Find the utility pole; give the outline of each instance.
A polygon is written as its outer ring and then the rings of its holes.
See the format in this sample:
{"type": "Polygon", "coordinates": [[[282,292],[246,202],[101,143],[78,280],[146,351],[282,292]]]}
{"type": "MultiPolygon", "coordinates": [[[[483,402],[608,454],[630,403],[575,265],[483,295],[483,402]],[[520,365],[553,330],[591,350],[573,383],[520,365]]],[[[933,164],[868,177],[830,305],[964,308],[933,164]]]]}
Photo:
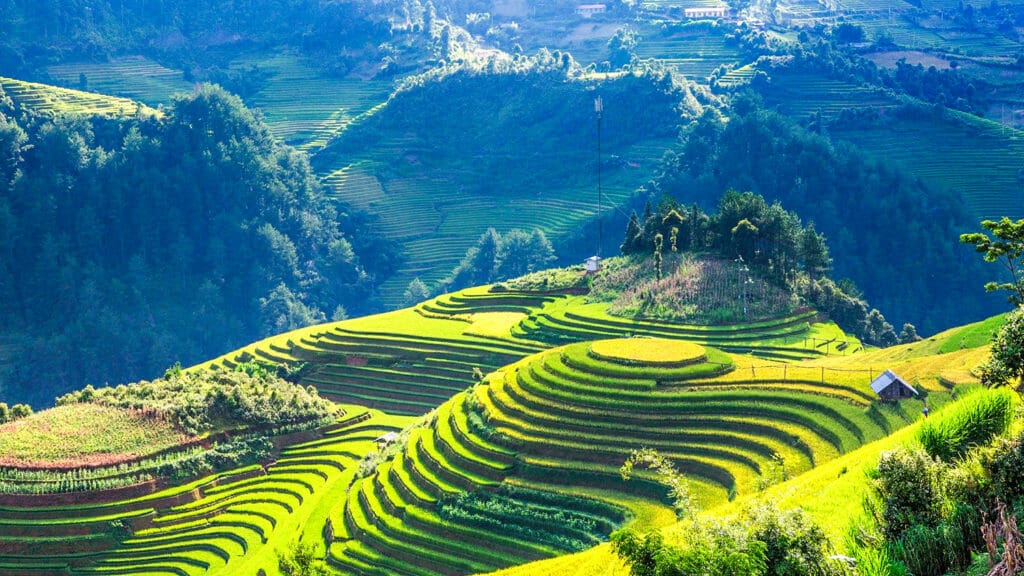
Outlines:
{"type": "Polygon", "coordinates": [[[603,242],[602,201],[601,176],[601,124],[603,109],[603,101],[601,96],[597,96],[594,101],[594,109],[596,114],[597,124],[597,186],[598,208],[598,243],[596,255],[600,258],[601,256],[603,242]]]}

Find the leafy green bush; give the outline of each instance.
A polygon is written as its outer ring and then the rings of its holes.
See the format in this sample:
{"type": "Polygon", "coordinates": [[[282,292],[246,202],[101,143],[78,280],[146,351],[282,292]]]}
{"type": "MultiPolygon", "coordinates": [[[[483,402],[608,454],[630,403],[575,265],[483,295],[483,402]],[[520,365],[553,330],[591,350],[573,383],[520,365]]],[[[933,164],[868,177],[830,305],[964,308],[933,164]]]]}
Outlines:
{"type": "Polygon", "coordinates": [[[999,439],[993,449],[988,455],[987,467],[990,475],[992,491],[1005,502],[1014,503],[1024,498],[1024,434],[1018,434],[1014,439],[999,439]]]}
{"type": "Polygon", "coordinates": [[[781,511],[770,505],[761,505],[747,510],[740,519],[728,521],[693,519],[686,521],[682,542],[678,545],[665,544],[661,533],[653,532],[642,537],[627,529],[612,535],[613,548],[618,555],[631,563],[631,576],[717,576],[721,575],[794,576],[830,576],[844,573],[843,566],[830,558],[830,548],[826,535],[799,510],[781,511]]]}
{"type": "Polygon", "coordinates": [[[897,539],[912,526],[919,524],[932,526],[937,524],[940,517],[939,495],[936,485],[937,465],[924,450],[900,448],[892,451],[883,453],[879,462],[877,472],[876,489],[882,501],[881,526],[883,534],[891,540],[897,539]]]}
{"type": "Polygon", "coordinates": [[[31,406],[27,404],[15,404],[9,407],[6,403],[0,402],[0,424],[2,424],[30,416],[33,412],[31,406]]]}
{"type": "Polygon", "coordinates": [[[723,574],[731,576],[763,576],[767,569],[764,543],[750,538],[742,525],[735,523],[720,524],[714,520],[704,523],[692,522],[684,532],[687,541],[681,546],[666,545],[660,533],[652,532],[641,538],[631,531],[623,531],[612,534],[613,550],[631,564],[631,576],[699,576],[709,576],[723,574]]]}
{"type": "Polygon", "coordinates": [[[993,437],[1006,431],[1012,421],[1016,400],[1014,393],[1006,389],[979,391],[968,396],[949,408],[935,415],[923,423],[916,436],[930,456],[947,461],[963,455],[972,447],[987,444],[993,437]]]}
{"type": "Polygon", "coordinates": [[[171,369],[163,378],[124,385],[94,389],[90,387],[57,398],[57,405],[88,402],[109,406],[136,410],[154,417],[167,418],[187,434],[198,435],[209,431],[250,427],[270,428],[305,423],[316,427],[332,414],[331,403],[319,397],[314,388],[297,386],[263,370],[252,370],[250,366],[246,371],[208,371],[189,373],[171,369]]]}
{"type": "Polygon", "coordinates": [[[823,531],[811,522],[801,509],[782,511],[773,506],[761,505],[747,510],[745,519],[750,533],[750,537],[765,544],[766,576],[826,576],[833,573],[834,569],[828,558],[829,542],[823,531]]]}

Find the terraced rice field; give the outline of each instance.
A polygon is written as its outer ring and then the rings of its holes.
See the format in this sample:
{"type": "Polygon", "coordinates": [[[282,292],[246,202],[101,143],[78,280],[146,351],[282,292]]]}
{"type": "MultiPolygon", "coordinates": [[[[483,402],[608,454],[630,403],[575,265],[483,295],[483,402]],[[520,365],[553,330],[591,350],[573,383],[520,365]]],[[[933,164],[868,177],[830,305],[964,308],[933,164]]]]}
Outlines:
{"type": "Polygon", "coordinates": [[[811,324],[817,313],[809,310],[796,313],[791,316],[763,322],[717,326],[701,326],[623,318],[610,315],[605,312],[607,305],[599,303],[583,304],[577,299],[566,299],[548,304],[528,316],[513,331],[513,335],[557,344],[623,336],[643,336],[682,339],[693,342],[715,346],[734,353],[753,354],[760,357],[784,360],[800,360],[832,354],[847,355],[860,349],[860,344],[830,324],[811,324]]]}
{"type": "Polygon", "coordinates": [[[834,137],[850,141],[868,153],[895,163],[933,187],[950,189],[960,193],[977,219],[997,219],[1005,215],[1016,219],[1024,216],[1024,132],[964,114],[950,113],[955,115],[955,119],[940,121],[926,118],[893,120],[886,124],[859,129],[847,128],[833,131],[834,137]]]}
{"type": "Polygon", "coordinates": [[[834,324],[814,323],[817,314],[810,310],[772,321],[712,327],[626,319],[606,314],[607,303],[586,304],[580,296],[509,291],[492,293],[488,287],[477,287],[438,297],[412,308],[369,317],[301,329],[261,341],[207,363],[197,368],[232,368],[238,363],[253,360],[269,363],[308,364],[300,383],[317,387],[319,393],[337,401],[366,405],[399,414],[418,415],[429,411],[474,382],[474,368],[485,373],[554,345],[585,340],[639,335],[686,340],[769,359],[792,361],[831,355],[846,355],[860,349],[860,342],[844,334],[834,324]]]}
{"type": "Polygon", "coordinates": [[[150,106],[155,107],[161,104],[169,104],[175,94],[192,92],[193,83],[185,80],[181,71],[167,68],[154,61],[142,56],[128,56],[99,63],[75,63],[54,65],[47,68],[47,75],[61,85],[79,87],[80,75],[85,74],[88,91],[120,96],[143,102],[150,106]]]}
{"type": "Polygon", "coordinates": [[[726,87],[736,87],[747,84],[751,81],[757,70],[755,66],[749,64],[736,68],[732,69],[718,79],[718,85],[726,87]]]}
{"type": "Polygon", "coordinates": [[[317,434],[304,434],[283,450],[275,462],[236,469],[149,494],[120,499],[102,499],[103,494],[67,495],[65,505],[52,505],[60,496],[39,497],[33,506],[28,498],[0,507],[0,570],[5,574],[255,574],[259,568],[276,564],[276,552],[298,537],[320,543],[330,507],[345,494],[355,464],[372,446],[379,434],[400,429],[408,420],[352,407],[342,421],[317,434]]]}
{"type": "Polygon", "coordinates": [[[781,113],[799,120],[803,120],[820,112],[825,119],[832,119],[844,110],[872,109],[882,113],[899,105],[897,100],[877,89],[861,86],[808,73],[777,70],[770,73],[771,83],[761,91],[766,105],[777,110],[781,113]]]}
{"type": "Polygon", "coordinates": [[[121,117],[141,115],[159,115],[159,112],[140,103],[126,98],[97,94],[15,79],[0,77],[0,87],[18,106],[49,114],[93,115],[112,117],[121,117]]]}
{"type": "MultiPolygon", "coordinates": [[[[402,137],[392,139],[338,167],[323,169],[323,181],[335,198],[378,215],[380,230],[402,243],[407,260],[406,266],[381,286],[382,299],[388,307],[398,307],[410,281],[418,277],[430,286],[446,277],[489,225],[503,232],[516,228],[531,230],[539,227],[551,238],[571,231],[596,214],[596,178],[591,182],[592,161],[577,152],[568,152],[562,167],[564,178],[553,177],[549,182],[563,182],[550,187],[525,189],[522,183],[533,175],[517,172],[506,177],[485,174],[477,165],[433,166],[428,159],[430,151],[419,149],[415,141],[402,137]],[[489,214],[487,221],[480,220],[479,214],[489,214]]],[[[640,143],[623,150],[607,150],[608,156],[617,155],[623,159],[624,165],[604,170],[602,187],[606,211],[626,201],[644,181],[645,177],[673,142],[660,140],[640,143]]]]}
{"type": "Polygon", "coordinates": [[[268,75],[264,87],[247,99],[247,105],[261,110],[273,134],[286,143],[305,150],[314,150],[324,147],[328,140],[345,128],[354,119],[386,101],[392,88],[390,81],[366,80],[355,78],[333,78],[324,76],[314,65],[293,54],[276,53],[239,59],[231,63],[232,69],[246,69],[253,66],[268,75]]]}
{"type": "MultiPolygon", "coordinates": [[[[874,408],[867,384],[847,385],[766,374],[749,378],[740,362],[717,350],[696,348],[679,353],[677,361],[663,363],[621,357],[629,349],[612,341],[597,353],[589,342],[571,345],[534,355],[492,374],[487,381],[441,405],[432,426],[415,430],[396,458],[379,466],[373,475],[358,481],[342,506],[346,532],[330,548],[330,562],[349,574],[468,574],[553,554],[557,550],[496,530],[497,523],[466,516],[442,518],[437,511],[453,501],[463,501],[482,491],[499,492],[509,485],[535,488],[529,498],[555,504],[563,493],[618,492],[621,496],[607,500],[632,509],[659,499],[665,492],[647,476],[624,483],[617,470],[632,450],[644,446],[656,448],[673,459],[686,474],[702,504],[709,506],[758,489],[771,462],[784,461],[788,474],[798,474],[907,424],[898,413],[874,408]]],[[[622,521],[606,511],[601,525],[608,527],[622,521]]],[[[654,338],[648,346],[677,345],[654,338]]],[[[548,530],[560,530],[558,523],[543,526],[548,530]]]]}
{"type": "Polygon", "coordinates": [[[289,333],[240,350],[203,365],[207,368],[217,366],[230,368],[239,362],[253,359],[269,363],[308,363],[309,369],[302,378],[301,385],[315,385],[321,394],[334,400],[379,408],[398,414],[420,415],[436,407],[474,382],[474,369],[487,372],[545,348],[544,344],[485,335],[472,335],[472,324],[464,320],[450,320],[426,317],[410,309],[352,321],[330,324],[289,333]]]}
{"type": "Polygon", "coordinates": [[[706,83],[711,72],[722,65],[736,65],[740,63],[740,56],[736,47],[727,45],[725,39],[725,29],[711,29],[692,32],[670,33],[666,35],[653,28],[641,30],[642,39],[636,48],[637,55],[641,58],[656,58],[688,78],[699,83],[706,83]]]}

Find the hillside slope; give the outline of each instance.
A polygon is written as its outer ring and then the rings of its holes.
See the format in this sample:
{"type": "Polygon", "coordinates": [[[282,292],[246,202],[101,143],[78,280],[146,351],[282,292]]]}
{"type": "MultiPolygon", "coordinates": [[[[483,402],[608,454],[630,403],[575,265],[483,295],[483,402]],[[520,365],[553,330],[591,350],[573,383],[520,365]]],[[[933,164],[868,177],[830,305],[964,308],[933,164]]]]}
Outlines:
{"type": "MultiPolygon", "coordinates": [[[[832,485],[834,467],[817,470],[913,423],[922,405],[919,399],[886,406],[876,401],[867,384],[880,370],[890,367],[916,384],[933,408],[943,405],[955,386],[974,381],[968,370],[987,353],[982,344],[999,319],[899,347],[866,351],[836,328],[803,314],[753,323],[703,327],[608,315],[606,303],[589,303],[579,294],[503,290],[484,286],[436,298],[409,309],[293,331],[250,345],[192,370],[228,370],[246,361],[278,366],[291,377],[345,403],[345,415],[325,428],[275,437],[270,458],[184,482],[180,478],[111,488],[98,473],[71,469],[50,494],[17,494],[57,474],[0,466],[0,569],[12,574],[176,573],[195,574],[278,573],[276,558],[301,542],[326,555],[332,571],[344,574],[471,574],[591,548],[620,525],[644,530],[672,524],[673,513],[664,503],[665,488],[646,473],[624,483],[617,470],[633,449],[653,446],[670,455],[691,480],[696,499],[711,513],[759,493],[806,505],[819,521],[827,520],[826,496],[856,490],[854,473],[832,485]],[[357,406],[369,403],[395,413],[428,415],[421,417],[394,416],[357,406]]],[[[615,563],[605,545],[578,554],[512,569],[512,574],[612,574],[615,563]]],[[[841,529],[841,514],[828,525],[831,535],[841,529]]]]}

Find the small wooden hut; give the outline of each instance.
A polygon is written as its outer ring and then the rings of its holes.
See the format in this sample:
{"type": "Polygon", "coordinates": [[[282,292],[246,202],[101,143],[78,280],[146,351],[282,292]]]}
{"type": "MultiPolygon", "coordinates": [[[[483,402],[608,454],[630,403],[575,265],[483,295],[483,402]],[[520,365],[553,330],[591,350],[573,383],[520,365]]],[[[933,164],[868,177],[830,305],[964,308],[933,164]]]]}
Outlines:
{"type": "Polygon", "coordinates": [[[918,391],[888,368],[879,376],[872,381],[870,385],[871,389],[883,400],[897,401],[901,399],[914,397],[919,395],[918,391]]]}

